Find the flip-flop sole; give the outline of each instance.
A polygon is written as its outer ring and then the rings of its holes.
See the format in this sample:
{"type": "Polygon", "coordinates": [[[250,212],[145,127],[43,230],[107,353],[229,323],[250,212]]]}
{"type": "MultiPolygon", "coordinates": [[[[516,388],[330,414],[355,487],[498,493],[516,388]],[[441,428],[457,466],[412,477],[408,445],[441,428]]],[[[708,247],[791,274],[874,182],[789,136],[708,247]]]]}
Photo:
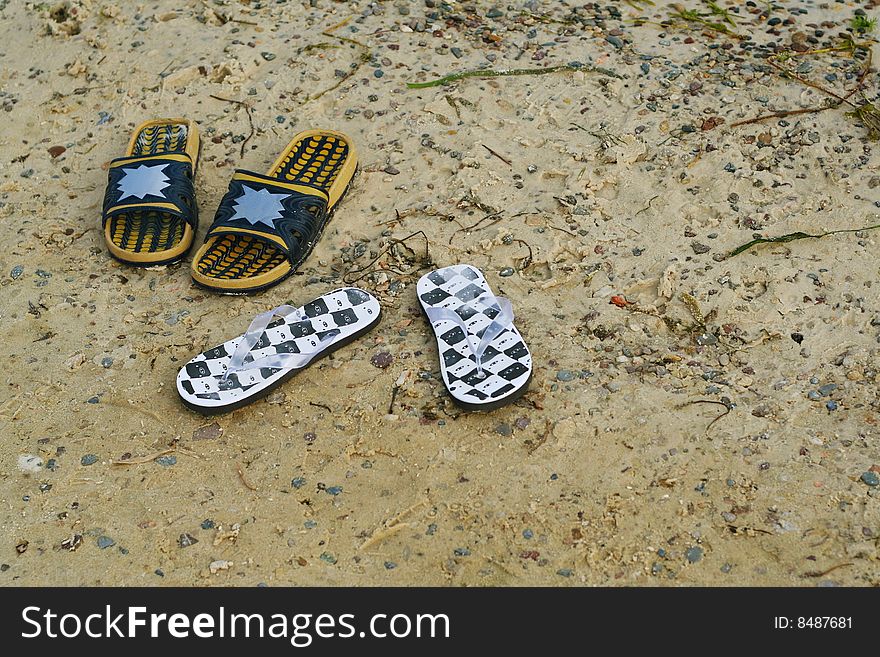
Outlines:
{"type": "MultiPolygon", "coordinates": [[[[533,373],[531,355],[522,337],[513,324],[492,340],[484,368],[489,375],[482,379],[477,378],[475,362],[460,327],[450,320],[444,320],[436,327],[428,320],[437,341],[442,379],[454,403],[466,411],[491,411],[518,400],[528,389],[533,373]]],[[[480,295],[492,292],[485,278],[477,268],[469,265],[456,265],[431,272],[420,279],[417,285],[417,291],[422,311],[426,318],[428,307],[441,307],[454,310],[464,307],[480,295]]],[[[478,341],[483,329],[491,322],[491,317],[472,308],[461,317],[467,324],[472,338],[478,341]]]]}
{"type": "Polygon", "coordinates": [[[191,359],[179,372],[176,383],[178,395],[185,406],[205,416],[228,412],[242,407],[264,397],[301,371],[326,356],[362,337],[376,326],[381,318],[381,308],[374,296],[356,288],[340,288],[324,295],[306,304],[303,308],[316,307],[322,302],[326,311],[289,324],[282,321],[271,323],[267,328],[252,352],[272,356],[272,349],[277,353],[294,353],[288,348],[297,340],[310,340],[315,336],[340,331],[340,335],[318,352],[302,367],[291,368],[281,374],[278,368],[266,374],[263,369],[259,370],[263,381],[256,381],[256,376],[251,377],[253,382],[242,384],[236,379],[238,390],[227,403],[212,403],[207,405],[193,401],[197,394],[214,394],[194,392],[202,385],[208,390],[224,370],[225,364],[240,338],[228,341],[191,359]],[[332,306],[334,298],[341,299],[343,294],[351,304],[342,303],[332,306]],[[353,331],[345,333],[347,326],[359,324],[353,331]],[[248,390],[263,385],[255,391],[248,395],[248,390]],[[275,342],[269,334],[269,330],[274,330],[275,342]],[[303,332],[306,325],[312,332],[303,332]],[[244,396],[233,398],[241,392],[244,396]],[[261,385],[269,378],[269,384],[261,385]],[[208,380],[209,384],[199,383],[208,380]]]}

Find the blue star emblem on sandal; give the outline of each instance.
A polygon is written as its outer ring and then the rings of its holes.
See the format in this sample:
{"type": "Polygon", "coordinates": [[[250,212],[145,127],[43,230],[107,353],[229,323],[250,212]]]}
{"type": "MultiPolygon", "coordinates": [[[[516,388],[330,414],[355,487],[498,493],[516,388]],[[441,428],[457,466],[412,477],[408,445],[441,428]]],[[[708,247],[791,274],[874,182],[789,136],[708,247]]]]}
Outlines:
{"type": "Polygon", "coordinates": [[[286,194],[273,194],[265,189],[255,190],[247,186],[243,186],[243,194],[234,200],[235,206],[235,212],[229,220],[243,219],[254,225],[260,222],[274,229],[274,220],[281,218],[284,210],[283,201],[290,195],[286,194]]]}

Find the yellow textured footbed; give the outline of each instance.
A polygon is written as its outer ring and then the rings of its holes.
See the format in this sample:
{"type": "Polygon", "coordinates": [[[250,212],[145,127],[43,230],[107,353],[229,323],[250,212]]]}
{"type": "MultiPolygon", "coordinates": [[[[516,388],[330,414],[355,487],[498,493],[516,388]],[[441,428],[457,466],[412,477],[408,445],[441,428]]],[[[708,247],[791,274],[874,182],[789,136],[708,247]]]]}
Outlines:
{"type": "MultiPolygon", "coordinates": [[[[189,249],[195,236],[194,231],[184,219],[163,212],[134,210],[112,217],[105,226],[105,240],[113,255],[119,259],[137,264],[148,264],[152,262],[165,262],[183,254],[189,249]]],[[[199,133],[193,122],[186,119],[156,119],[141,124],[133,133],[126,155],[131,156],[179,153],[188,155],[195,169],[198,156],[199,133]]]]}
{"type": "MultiPolygon", "coordinates": [[[[258,236],[239,233],[210,237],[193,258],[192,274],[195,281],[208,287],[239,292],[262,288],[279,280],[291,272],[292,265],[286,255],[273,243],[258,236]]],[[[329,194],[328,213],[335,206],[351,179],[357,164],[355,150],[349,138],[340,132],[314,130],[298,134],[272,166],[267,175],[286,183],[307,183],[317,186],[329,194]]]]}

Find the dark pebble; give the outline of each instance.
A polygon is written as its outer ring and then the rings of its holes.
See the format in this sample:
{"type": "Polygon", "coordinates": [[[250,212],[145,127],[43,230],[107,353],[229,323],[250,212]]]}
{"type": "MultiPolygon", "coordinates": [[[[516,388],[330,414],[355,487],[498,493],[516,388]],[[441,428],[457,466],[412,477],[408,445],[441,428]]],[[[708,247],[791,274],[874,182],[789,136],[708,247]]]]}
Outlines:
{"type": "Polygon", "coordinates": [[[191,546],[198,542],[198,539],[187,533],[182,533],[179,537],[178,542],[179,548],[185,548],[191,546]]]}
{"type": "Polygon", "coordinates": [[[169,467],[175,465],[177,461],[176,456],[172,455],[167,455],[159,457],[154,461],[158,464],[164,467],[169,467]]]}
{"type": "Polygon", "coordinates": [[[392,364],[393,360],[393,356],[388,352],[378,352],[371,357],[371,364],[377,368],[384,369],[388,367],[392,364]]]}
{"type": "Polygon", "coordinates": [[[862,474],[860,478],[862,482],[869,486],[873,487],[880,486],[880,476],[876,473],[872,471],[867,471],[862,474]]]}
{"type": "Polygon", "coordinates": [[[514,268],[509,267],[505,267],[499,272],[499,276],[503,277],[507,277],[512,276],[515,272],[514,268]]]}
{"type": "Polygon", "coordinates": [[[81,465],[85,466],[89,466],[95,463],[99,460],[97,456],[93,454],[86,454],[81,459],[81,465]]]}
{"type": "Polygon", "coordinates": [[[200,524],[201,528],[205,530],[209,530],[215,528],[215,522],[211,519],[206,519],[200,524]]]}

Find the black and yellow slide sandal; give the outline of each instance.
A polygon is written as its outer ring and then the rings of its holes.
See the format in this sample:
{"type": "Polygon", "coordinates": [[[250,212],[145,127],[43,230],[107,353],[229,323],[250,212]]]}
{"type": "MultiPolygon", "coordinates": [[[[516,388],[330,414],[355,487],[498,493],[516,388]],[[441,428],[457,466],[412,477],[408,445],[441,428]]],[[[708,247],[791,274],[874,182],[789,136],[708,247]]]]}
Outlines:
{"type": "Polygon", "coordinates": [[[242,294],[260,291],[277,284],[293,273],[307,258],[358,168],[356,150],[350,138],[342,133],[328,130],[310,130],[297,134],[265,175],[243,170],[236,170],[205,239],[205,243],[194,256],[191,267],[192,278],[198,285],[221,293],[242,294]]]}
{"type": "Polygon", "coordinates": [[[182,258],[193,244],[198,220],[194,189],[194,175],[199,153],[199,135],[195,123],[187,119],[152,119],[137,127],[131,137],[125,157],[115,159],[110,163],[108,184],[104,198],[102,222],[105,241],[112,256],[118,260],[136,266],[151,266],[172,263],[182,258]]]}

